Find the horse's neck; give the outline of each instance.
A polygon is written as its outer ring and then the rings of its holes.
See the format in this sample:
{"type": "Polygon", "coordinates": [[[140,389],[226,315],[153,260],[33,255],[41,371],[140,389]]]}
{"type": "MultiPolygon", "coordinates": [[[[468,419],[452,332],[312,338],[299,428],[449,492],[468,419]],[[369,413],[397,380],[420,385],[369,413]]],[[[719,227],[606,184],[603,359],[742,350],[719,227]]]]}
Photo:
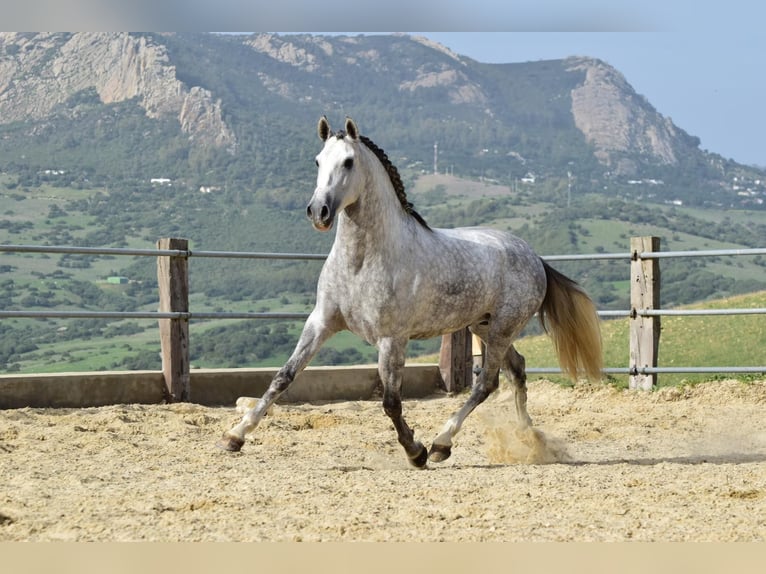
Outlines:
{"type": "Polygon", "coordinates": [[[403,209],[384,170],[377,163],[370,171],[370,175],[366,180],[366,189],[362,192],[358,201],[344,210],[339,216],[337,232],[334,249],[342,250],[353,261],[359,266],[366,257],[388,253],[395,257],[399,254],[400,249],[412,238],[415,220],[403,209]]]}

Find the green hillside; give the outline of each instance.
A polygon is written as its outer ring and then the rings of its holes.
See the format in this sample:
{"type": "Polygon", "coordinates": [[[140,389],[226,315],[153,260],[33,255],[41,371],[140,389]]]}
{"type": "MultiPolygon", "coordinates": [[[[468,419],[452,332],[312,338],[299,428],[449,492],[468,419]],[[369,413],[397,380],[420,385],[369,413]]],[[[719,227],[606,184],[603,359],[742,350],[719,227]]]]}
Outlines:
{"type": "MultiPolygon", "coordinates": [[[[189,237],[192,249],[327,253],[333,236],[314,232],[297,204],[281,207],[267,199],[229,194],[191,194],[149,185],[117,190],[62,187],[47,184],[36,187],[19,186],[13,176],[0,177],[3,210],[0,214],[0,244],[37,244],[152,248],[160,235],[189,237]]],[[[682,250],[759,247],[766,236],[766,211],[710,210],[642,204],[625,198],[606,201],[594,194],[575,197],[568,208],[557,205],[554,193],[541,186],[515,190],[464,178],[415,178],[410,195],[421,214],[434,226],[488,225],[511,231],[527,239],[540,254],[614,252],[627,254],[631,235],[658,235],[664,250],[682,250]]],[[[158,301],[154,258],[0,253],[0,303],[4,309],[53,310],[155,310],[158,301]],[[106,282],[107,276],[127,276],[129,284],[113,285],[106,282]]],[[[115,321],[74,319],[26,320],[17,319],[0,322],[0,372],[34,372],[109,369],[159,368],[158,343],[155,321],[115,321]]],[[[321,262],[298,262],[191,259],[191,311],[309,311],[321,262]]],[[[192,362],[203,367],[270,366],[282,364],[297,339],[300,323],[268,324],[262,321],[218,321],[192,324],[192,362]]],[[[672,306],[766,289],[763,256],[733,258],[666,260],[662,263],[664,306],[672,306]]],[[[626,261],[558,262],[554,265],[584,285],[601,309],[628,309],[629,265],[626,261]]],[[[352,336],[338,336],[315,360],[315,364],[374,362],[375,350],[352,336]]],[[[413,354],[436,351],[439,342],[412,342],[413,354]]],[[[540,332],[533,323],[528,333],[540,332]]]]}
{"type": "MultiPolygon", "coordinates": [[[[659,366],[672,367],[703,366],[766,366],[766,318],[762,315],[734,315],[730,316],[662,316],[659,358],[659,366]]],[[[602,325],[605,367],[627,367],[629,363],[629,319],[605,320],[602,325]]],[[[517,343],[517,349],[525,356],[528,367],[545,367],[558,365],[549,338],[543,335],[525,337],[517,343]]],[[[689,309],[710,308],[766,308],[766,291],[680,307],[689,309]]],[[[658,374],[658,385],[663,386],[710,380],[718,376],[710,374],[658,374]]],[[[628,375],[613,375],[608,379],[619,385],[627,385],[628,375]]],[[[564,381],[561,377],[545,377],[564,381]]]]}

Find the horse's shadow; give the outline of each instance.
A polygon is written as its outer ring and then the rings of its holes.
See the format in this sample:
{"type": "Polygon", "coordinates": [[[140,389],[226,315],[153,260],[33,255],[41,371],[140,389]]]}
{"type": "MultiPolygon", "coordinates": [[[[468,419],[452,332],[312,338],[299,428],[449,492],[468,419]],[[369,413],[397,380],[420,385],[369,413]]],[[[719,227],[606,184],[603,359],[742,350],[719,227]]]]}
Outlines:
{"type": "Polygon", "coordinates": [[[724,464],[744,464],[766,462],[766,453],[742,453],[734,452],[732,453],[702,454],[686,455],[667,457],[623,458],[599,461],[571,461],[563,463],[576,466],[585,465],[611,465],[626,464],[640,466],[651,466],[664,463],[686,465],[713,464],[719,465],[724,464]]]}
{"type": "MultiPolygon", "coordinates": [[[[694,465],[707,464],[721,465],[728,464],[746,464],[766,462],[766,453],[738,453],[699,454],[667,457],[621,458],[603,460],[565,460],[548,463],[528,463],[524,462],[504,463],[470,464],[459,464],[447,465],[429,464],[425,470],[454,469],[464,468],[469,469],[499,469],[511,466],[531,466],[562,465],[575,467],[584,466],[612,466],[616,465],[653,466],[660,464],[694,465]]],[[[368,465],[339,465],[328,469],[345,472],[366,471],[375,471],[375,467],[368,465]]]]}
{"type": "MultiPolygon", "coordinates": [[[[547,463],[529,463],[525,462],[458,465],[467,468],[492,469],[504,468],[510,466],[526,466],[563,465],[576,467],[581,466],[610,466],[617,465],[652,466],[665,463],[669,464],[688,465],[713,464],[717,465],[730,464],[746,464],[766,462],[766,453],[720,453],[716,454],[701,454],[664,457],[622,458],[603,460],[564,460],[547,463]]],[[[433,465],[428,468],[435,468],[433,465]]]]}

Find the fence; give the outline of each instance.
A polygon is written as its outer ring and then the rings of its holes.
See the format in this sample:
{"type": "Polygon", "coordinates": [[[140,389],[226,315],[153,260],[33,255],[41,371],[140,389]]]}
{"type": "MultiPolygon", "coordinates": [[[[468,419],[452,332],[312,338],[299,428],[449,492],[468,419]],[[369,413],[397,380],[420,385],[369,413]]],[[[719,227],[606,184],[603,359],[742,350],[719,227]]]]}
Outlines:
{"type": "MultiPolygon", "coordinates": [[[[625,317],[629,319],[629,367],[608,367],[603,370],[607,374],[628,374],[630,389],[650,390],[657,385],[657,375],[661,373],[722,373],[729,374],[766,373],[766,366],[670,367],[657,366],[660,338],[660,321],[662,316],[741,315],[766,314],[766,308],[722,309],[660,309],[661,280],[659,260],[669,258],[765,255],[766,248],[686,251],[660,251],[660,239],[656,237],[633,237],[630,241],[630,252],[544,256],[545,261],[622,260],[630,262],[630,310],[598,310],[599,316],[610,318],[625,317]]],[[[447,364],[457,372],[450,378],[457,388],[461,384],[460,377],[469,382],[472,359],[469,339],[464,332],[445,336],[442,346],[440,362],[447,364]]],[[[561,369],[554,367],[530,367],[526,369],[528,374],[546,374],[561,373],[561,369]]]]}
{"type": "MultiPolygon", "coordinates": [[[[0,310],[0,318],[76,318],[155,319],[159,321],[163,377],[166,387],[166,401],[183,401],[189,398],[189,321],[195,319],[272,319],[305,320],[307,313],[239,312],[190,312],[189,307],[188,260],[200,257],[250,259],[323,260],[327,255],[317,254],[239,252],[189,250],[187,239],[165,238],[158,241],[156,249],[95,248],[56,246],[0,245],[0,252],[142,256],[156,257],[159,289],[159,308],[157,312],[58,311],[0,310]]],[[[626,317],[630,322],[630,358],[628,367],[607,367],[604,371],[609,374],[629,374],[629,388],[648,390],[657,385],[657,375],[661,373],[766,373],[766,366],[664,367],[657,365],[660,336],[660,318],[665,315],[713,315],[766,314],[766,308],[681,310],[665,310],[660,308],[660,260],[664,258],[758,255],[766,255],[766,249],[745,249],[661,252],[658,237],[634,237],[630,243],[630,252],[544,256],[545,261],[608,260],[630,261],[630,310],[599,310],[600,317],[626,317]]],[[[471,339],[466,330],[443,336],[440,357],[440,368],[447,391],[458,391],[470,384],[472,362],[471,339]]],[[[527,373],[561,373],[558,367],[529,367],[527,373]]]]}

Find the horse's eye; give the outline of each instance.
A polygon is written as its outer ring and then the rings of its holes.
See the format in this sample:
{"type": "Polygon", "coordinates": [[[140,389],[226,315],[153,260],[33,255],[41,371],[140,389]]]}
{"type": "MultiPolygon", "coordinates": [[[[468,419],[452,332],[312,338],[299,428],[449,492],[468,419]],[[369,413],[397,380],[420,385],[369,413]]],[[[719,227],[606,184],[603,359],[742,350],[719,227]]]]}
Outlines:
{"type": "Polygon", "coordinates": [[[343,164],[345,169],[351,169],[353,165],[353,158],[347,158],[344,162],[343,164]]]}

